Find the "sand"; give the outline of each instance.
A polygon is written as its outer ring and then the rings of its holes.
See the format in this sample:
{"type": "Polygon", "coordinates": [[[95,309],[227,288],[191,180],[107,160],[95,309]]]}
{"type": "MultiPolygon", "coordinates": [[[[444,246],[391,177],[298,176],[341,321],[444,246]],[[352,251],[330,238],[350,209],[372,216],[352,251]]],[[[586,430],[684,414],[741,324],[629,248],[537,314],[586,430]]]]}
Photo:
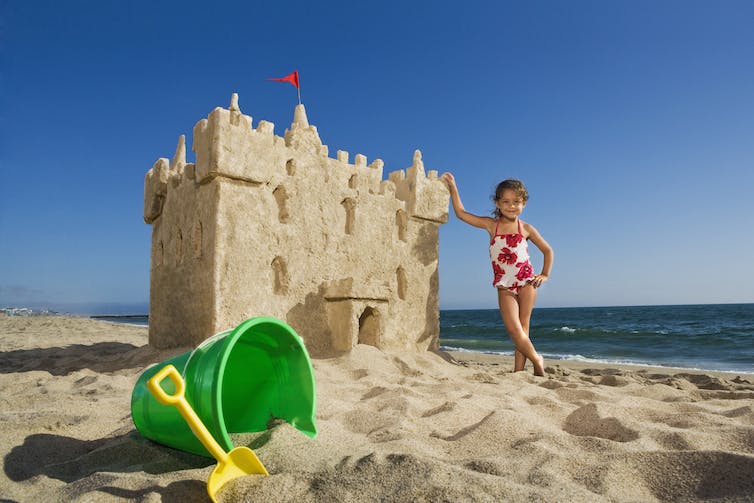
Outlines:
{"type": "MultiPolygon", "coordinates": [[[[358,346],[349,356],[313,360],[317,389],[319,436],[311,440],[284,422],[263,433],[233,435],[234,445],[252,445],[272,476],[247,476],[227,484],[219,494],[219,501],[589,501],[754,501],[754,376],[645,367],[600,366],[549,361],[546,378],[511,371],[510,359],[483,355],[385,354],[370,346],[358,346]]],[[[132,387],[143,369],[189,348],[158,352],[147,346],[147,328],[72,317],[0,317],[0,443],[4,466],[0,479],[0,501],[208,501],[204,484],[216,462],[158,445],[140,436],[129,417],[132,387]]]]}

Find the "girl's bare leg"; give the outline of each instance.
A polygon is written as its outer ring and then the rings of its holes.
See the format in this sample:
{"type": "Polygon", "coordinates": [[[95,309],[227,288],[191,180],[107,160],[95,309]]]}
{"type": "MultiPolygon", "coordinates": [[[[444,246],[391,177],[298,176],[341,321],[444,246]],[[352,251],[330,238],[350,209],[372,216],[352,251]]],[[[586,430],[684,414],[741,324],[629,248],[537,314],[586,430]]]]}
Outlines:
{"type": "MultiPolygon", "coordinates": [[[[526,285],[518,294],[519,314],[519,318],[522,327],[527,337],[529,337],[530,331],[530,320],[537,294],[537,289],[530,285],[526,285]]],[[[514,371],[521,371],[525,369],[526,358],[521,352],[516,349],[514,357],[514,371]]]]}
{"type": "Polygon", "coordinates": [[[536,351],[528,336],[527,332],[523,329],[520,317],[519,299],[515,295],[499,288],[498,293],[499,307],[504,324],[507,331],[517,350],[526,358],[532,361],[534,368],[534,374],[540,376],[544,376],[544,363],[543,359],[536,351]]]}
{"type": "Polygon", "coordinates": [[[514,354],[514,372],[524,371],[526,361],[526,357],[517,349],[515,349],[514,354]]]}

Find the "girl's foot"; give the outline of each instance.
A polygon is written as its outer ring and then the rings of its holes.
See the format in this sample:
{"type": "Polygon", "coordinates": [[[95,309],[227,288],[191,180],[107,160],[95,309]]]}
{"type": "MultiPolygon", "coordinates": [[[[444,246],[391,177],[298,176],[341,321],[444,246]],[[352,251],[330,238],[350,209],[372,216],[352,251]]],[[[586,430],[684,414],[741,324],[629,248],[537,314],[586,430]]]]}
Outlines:
{"type": "Polygon", "coordinates": [[[543,376],[545,375],[544,366],[544,360],[542,356],[538,355],[536,359],[532,361],[534,369],[534,375],[537,376],[543,376]]]}

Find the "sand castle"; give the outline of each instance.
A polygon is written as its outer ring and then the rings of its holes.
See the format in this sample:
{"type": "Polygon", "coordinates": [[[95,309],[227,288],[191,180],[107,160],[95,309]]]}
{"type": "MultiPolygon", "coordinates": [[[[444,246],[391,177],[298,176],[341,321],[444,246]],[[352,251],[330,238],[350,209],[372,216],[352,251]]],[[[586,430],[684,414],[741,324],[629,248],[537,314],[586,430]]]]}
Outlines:
{"type": "Polygon", "coordinates": [[[149,341],[156,348],[198,344],[209,336],[255,316],[271,316],[287,321],[303,338],[312,355],[345,352],[362,342],[382,349],[419,351],[437,348],[439,335],[438,262],[438,226],[447,221],[449,194],[436,171],[425,172],[420,151],[416,150],[411,167],[390,173],[383,181],[383,162],[378,159],[367,165],[366,157],[358,153],[350,164],[348,152],[338,151],[335,159],[329,157],[315,126],[309,125],[303,104],[296,106],[292,125],[282,138],[274,134],[274,124],[263,120],[252,129],[252,118],[240,112],[237,94],[233,95],[229,109],[217,108],[195,125],[192,136],[196,163],[186,163],[185,136],[181,136],[173,159],[159,158],[145,177],[144,221],[152,226],[149,341]]]}

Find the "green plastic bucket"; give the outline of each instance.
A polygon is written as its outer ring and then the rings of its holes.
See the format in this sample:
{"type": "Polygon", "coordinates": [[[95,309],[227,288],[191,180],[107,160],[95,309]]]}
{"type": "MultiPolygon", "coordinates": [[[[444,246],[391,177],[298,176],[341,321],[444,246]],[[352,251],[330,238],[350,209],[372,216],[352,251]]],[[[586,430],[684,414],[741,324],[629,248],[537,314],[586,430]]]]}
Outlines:
{"type": "MultiPolygon", "coordinates": [[[[145,437],[162,444],[199,455],[212,457],[193,433],[175,406],[161,404],[147,389],[146,382],[166,365],[172,364],[180,371],[186,384],[185,397],[217,442],[227,451],[234,449],[229,433],[256,432],[266,430],[271,419],[283,419],[310,437],[316,436],[315,411],[315,387],[311,362],[302,340],[290,326],[275,318],[259,317],[244,321],[234,329],[222,332],[206,340],[193,351],[182,354],[145,370],[135,384],[131,401],[131,415],[137,430],[145,437]]],[[[167,380],[162,384],[167,393],[174,393],[171,380],[167,380]]]]}

